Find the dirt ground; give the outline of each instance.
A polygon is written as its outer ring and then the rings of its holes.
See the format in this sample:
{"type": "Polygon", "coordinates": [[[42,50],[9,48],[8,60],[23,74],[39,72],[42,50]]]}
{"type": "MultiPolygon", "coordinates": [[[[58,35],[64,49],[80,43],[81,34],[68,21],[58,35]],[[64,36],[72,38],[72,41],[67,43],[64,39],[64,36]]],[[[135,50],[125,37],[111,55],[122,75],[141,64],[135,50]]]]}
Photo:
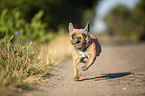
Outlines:
{"type": "MultiPolygon", "coordinates": [[[[39,85],[39,89],[42,91],[35,91],[25,92],[24,91],[23,96],[145,96],[145,43],[142,43],[138,44],[124,44],[106,45],[102,45],[102,51],[101,55],[97,58],[95,62],[88,70],[84,72],[80,70],[80,72],[81,76],[80,81],[73,81],[73,75],[72,62],[71,58],[66,59],[63,63],[62,61],[62,66],[57,70],[50,73],[52,75],[46,80],[49,81],[45,84],[39,85]]],[[[80,69],[81,67],[84,64],[80,64],[80,69]]]]}

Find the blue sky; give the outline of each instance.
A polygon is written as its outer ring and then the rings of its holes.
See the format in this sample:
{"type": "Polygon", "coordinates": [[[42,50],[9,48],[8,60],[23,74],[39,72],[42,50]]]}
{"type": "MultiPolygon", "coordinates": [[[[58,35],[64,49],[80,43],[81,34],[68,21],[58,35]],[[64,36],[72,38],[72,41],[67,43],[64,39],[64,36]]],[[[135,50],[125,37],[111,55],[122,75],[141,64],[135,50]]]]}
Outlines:
{"type": "Polygon", "coordinates": [[[96,16],[93,21],[92,31],[97,32],[104,30],[106,27],[106,26],[102,19],[110,10],[119,4],[126,5],[128,8],[133,9],[135,6],[140,0],[100,0],[100,2],[96,8],[95,7],[96,12],[96,16]]]}

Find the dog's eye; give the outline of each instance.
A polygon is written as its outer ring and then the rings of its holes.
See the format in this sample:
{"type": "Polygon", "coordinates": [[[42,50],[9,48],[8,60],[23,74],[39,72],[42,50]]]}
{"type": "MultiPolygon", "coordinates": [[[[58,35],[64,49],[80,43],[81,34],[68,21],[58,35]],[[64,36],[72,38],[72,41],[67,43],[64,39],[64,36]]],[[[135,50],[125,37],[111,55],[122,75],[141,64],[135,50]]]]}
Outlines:
{"type": "Polygon", "coordinates": [[[76,33],[72,34],[72,39],[74,39],[74,38],[76,34],[74,34],[76,33]]]}
{"type": "Polygon", "coordinates": [[[85,39],[87,36],[86,34],[82,34],[82,35],[85,39]]]}

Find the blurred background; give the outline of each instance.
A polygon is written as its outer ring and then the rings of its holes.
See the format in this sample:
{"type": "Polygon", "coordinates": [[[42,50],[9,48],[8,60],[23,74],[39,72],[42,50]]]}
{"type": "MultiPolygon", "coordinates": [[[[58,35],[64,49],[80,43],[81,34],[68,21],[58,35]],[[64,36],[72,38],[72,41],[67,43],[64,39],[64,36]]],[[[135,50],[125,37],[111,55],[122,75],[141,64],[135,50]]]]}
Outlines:
{"type": "Polygon", "coordinates": [[[50,41],[56,37],[63,34],[68,32],[67,27],[68,29],[68,22],[72,22],[76,28],[84,28],[87,22],[91,22],[91,32],[94,34],[101,34],[102,39],[105,33],[105,36],[112,36],[116,38],[115,40],[124,41],[140,41],[145,40],[145,1],[143,0],[128,0],[130,1],[124,0],[0,0],[0,39],[3,39],[5,37],[10,38],[13,34],[14,36],[13,41],[18,42],[27,42],[34,41],[42,43],[50,41]]]}
{"type": "MultiPolygon", "coordinates": [[[[120,44],[120,42],[124,42],[128,44],[128,42],[135,43],[141,42],[145,40],[145,0],[0,0],[0,82],[0,96],[5,96],[10,93],[9,89],[22,91],[22,89],[26,90],[32,90],[31,84],[37,83],[43,81],[43,78],[51,71],[57,67],[61,65],[60,61],[62,61],[67,57],[71,56],[72,48],[69,37],[68,32],[68,27],[69,21],[73,23],[75,28],[84,28],[88,22],[90,22],[91,28],[90,32],[96,35],[101,43],[103,50],[109,47],[105,47],[102,43],[110,44],[108,43],[112,42],[115,44],[120,44]]],[[[131,49],[132,56],[141,56],[142,50],[139,49],[145,49],[139,46],[138,49],[131,49]],[[141,50],[140,53],[135,55],[133,51],[141,50]]],[[[135,59],[127,59],[132,61],[136,59],[136,62],[143,61],[135,57],[135,59]]],[[[113,51],[115,48],[118,53],[118,48],[111,47],[113,51]]],[[[130,52],[129,50],[119,52],[130,52]]],[[[111,62],[114,61],[107,57],[111,62]]],[[[109,54],[112,54],[109,49],[109,54]]],[[[105,61],[104,57],[102,61],[105,61]]],[[[119,61],[116,62],[121,62],[120,58],[119,61]]],[[[125,58],[127,57],[123,55],[125,58]]]]}
{"type": "Polygon", "coordinates": [[[144,20],[145,14],[145,1],[143,0],[128,0],[130,1],[124,0],[100,0],[100,1],[96,7],[95,10],[96,10],[96,14],[94,19],[93,22],[93,28],[92,26],[93,32],[95,32],[107,35],[107,37],[109,36],[113,41],[120,42],[133,42],[144,41],[145,39],[145,18],[144,20]]]}

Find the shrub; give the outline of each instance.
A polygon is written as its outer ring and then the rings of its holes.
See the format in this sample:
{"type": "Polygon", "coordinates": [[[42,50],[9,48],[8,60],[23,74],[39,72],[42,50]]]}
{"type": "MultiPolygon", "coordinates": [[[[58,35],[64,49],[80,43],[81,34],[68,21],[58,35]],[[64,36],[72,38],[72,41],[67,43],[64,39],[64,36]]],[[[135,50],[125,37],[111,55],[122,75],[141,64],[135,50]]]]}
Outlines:
{"type": "Polygon", "coordinates": [[[13,9],[13,11],[8,13],[8,11],[6,8],[2,13],[0,17],[0,39],[4,38],[6,36],[8,38],[10,38],[10,36],[15,35],[13,40],[19,42],[29,42],[30,40],[39,42],[43,42],[45,41],[44,37],[45,29],[47,24],[46,23],[42,23],[41,21],[41,17],[42,17],[44,12],[41,10],[36,14],[35,14],[30,23],[28,23],[22,18],[20,13],[19,10],[15,9],[13,9]]]}

